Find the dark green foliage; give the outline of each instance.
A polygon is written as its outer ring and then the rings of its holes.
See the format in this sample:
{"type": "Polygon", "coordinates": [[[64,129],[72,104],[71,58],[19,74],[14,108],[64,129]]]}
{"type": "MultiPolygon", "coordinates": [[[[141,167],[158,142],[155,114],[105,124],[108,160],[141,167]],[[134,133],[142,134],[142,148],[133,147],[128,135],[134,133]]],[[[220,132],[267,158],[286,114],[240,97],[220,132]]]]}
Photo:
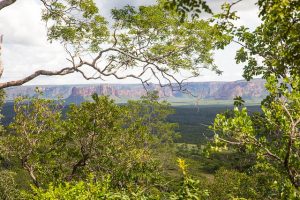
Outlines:
{"type": "Polygon", "coordinates": [[[185,18],[187,14],[192,14],[190,15],[194,18],[201,16],[200,15],[203,11],[208,13],[212,14],[212,11],[205,0],[166,0],[165,5],[166,9],[175,10],[182,16],[182,20],[183,19],[185,18]]]}
{"type": "MultiPolygon", "coordinates": [[[[232,110],[234,106],[220,105],[210,105],[204,106],[201,105],[197,106],[182,106],[174,107],[176,113],[171,115],[168,117],[168,121],[178,123],[179,127],[178,128],[178,133],[179,131],[182,137],[175,139],[175,142],[179,143],[200,144],[204,145],[207,141],[207,139],[212,137],[213,133],[208,127],[213,123],[214,119],[218,113],[222,113],[228,110],[232,110]]],[[[248,112],[250,113],[261,112],[260,106],[248,106],[248,112]]]]}

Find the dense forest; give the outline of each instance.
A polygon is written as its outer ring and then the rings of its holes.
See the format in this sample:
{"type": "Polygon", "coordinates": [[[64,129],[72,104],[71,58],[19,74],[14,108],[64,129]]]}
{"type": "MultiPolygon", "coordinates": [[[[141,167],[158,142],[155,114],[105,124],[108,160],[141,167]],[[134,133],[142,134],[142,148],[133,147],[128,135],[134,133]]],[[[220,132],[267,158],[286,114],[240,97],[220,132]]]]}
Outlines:
{"type": "MultiPolygon", "coordinates": [[[[252,30],[238,23],[239,15],[234,7],[248,0],[224,1],[219,11],[212,10],[208,2],[201,0],[159,0],[153,5],[134,7],[130,5],[111,11],[112,19],[105,19],[94,0],[40,0],[42,7],[42,19],[46,24],[48,41],[61,43],[69,55],[67,59],[70,65],[59,70],[39,70],[24,78],[0,83],[0,89],[21,85],[41,76],[61,76],[78,72],[85,79],[101,79],[112,76],[118,79],[132,78],[140,81],[148,92],[138,100],[130,100],[125,104],[119,105],[107,96],[92,95],[91,100],[65,107],[61,99],[52,100],[46,99],[38,88],[34,97],[19,97],[14,100],[12,120],[1,125],[0,134],[0,199],[175,199],[243,200],[248,199],[300,199],[300,31],[300,2],[296,0],[257,0],[258,14],[262,23],[252,30]],[[213,52],[222,50],[232,43],[240,45],[235,58],[236,62],[244,64],[243,76],[248,81],[260,75],[266,81],[267,96],[258,107],[248,107],[242,97],[235,96],[233,105],[227,109],[203,108],[204,115],[193,118],[193,112],[187,108],[174,108],[166,101],[160,100],[158,92],[147,89],[153,78],[162,87],[169,87],[189,94],[178,74],[184,71],[189,72],[192,77],[197,77],[203,68],[221,74],[213,58],[213,52]]],[[[1,0],[0,9],[12,9],[17,0],[1,0]]],[[[5,92],[1,90],[1,105],[4,106],[5,92]]],[[[0,62],[0,78],[5,67],[0,62]]]]}

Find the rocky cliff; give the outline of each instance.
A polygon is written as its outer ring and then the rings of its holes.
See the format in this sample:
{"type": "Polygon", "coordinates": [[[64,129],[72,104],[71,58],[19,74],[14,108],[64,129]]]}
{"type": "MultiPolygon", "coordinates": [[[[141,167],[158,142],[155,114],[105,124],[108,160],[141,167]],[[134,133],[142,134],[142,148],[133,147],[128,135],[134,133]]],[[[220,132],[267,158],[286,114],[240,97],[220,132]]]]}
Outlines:
{"type": "MultiPolygon", "coordinates": [[[[136,84],[103,84],[99,85],[61,85],[55,86],[26,86],[14,87],[6,89],[7,100],[12,100],[18,96],[31,96],[35,95],[35,88],[39,87],[44,94],[45,97],[52,99],[57,98],[58,96],[71,102],[79,100],[82,101],[89,98],[94,93],[102,95],[108,95],[112,98],[121,99],[135,99],[145,94],[145,91],[142,85],[136,84]]],[[[236,96],[241,96],[245,99],[261,99],[266,96],[267,93],[264,87],[265,80],[260,79],[255,79],[249,82],[244,81],[224,82],[198,82],[186,83],[185,86],[192,94],[202,99],[231,100],[236,96]]],[[[161,88],[156,85],[151,85],[150,88],[155,89],[159,91],[160,96],[176,98],[186,98],[188,95],[179,91],[173,91],[169,88],[161,88]]]]}

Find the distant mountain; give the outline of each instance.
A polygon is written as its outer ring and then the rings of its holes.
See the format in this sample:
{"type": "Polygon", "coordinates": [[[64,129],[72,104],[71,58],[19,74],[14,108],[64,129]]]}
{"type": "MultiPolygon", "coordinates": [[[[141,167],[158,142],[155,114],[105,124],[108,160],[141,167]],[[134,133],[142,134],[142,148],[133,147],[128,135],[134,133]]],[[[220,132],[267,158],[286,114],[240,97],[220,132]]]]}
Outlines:
{"type": "MultiPolygon", "coordinates": [[[[109,95],[111,98],[119,100],[136,99],[145,94],[145,91],[143,86],[139,84],[101,84],[97,85],[65,85],[23,86],[7,88],[6,91],[8,102],[19,96],[35,96],[35,88],[38,87],[43,91],[45,98],[54,99],[60,97],[68,102],[81,102],[90,98],[93,93],[96,93],[100,95],[109,95]]],[[[255,79],[249,82],[245,81],[223,82],[195,82],[185,83],[184,87],[191,93],[201,99],[224,100],[231,100],[236,96],[242,96],[243,98],[248,100],[253,99],[263,99],[267,94],[264,85],[265,81],[262,79],[255,79]]],[[[188,94],[178,91],[174,91],[170,88],[161,88],[157,85],[153,85],[148,86],[153,90],[154,89],[158,90],[161,97],[172,98],[189,98],[188,94]]]]}

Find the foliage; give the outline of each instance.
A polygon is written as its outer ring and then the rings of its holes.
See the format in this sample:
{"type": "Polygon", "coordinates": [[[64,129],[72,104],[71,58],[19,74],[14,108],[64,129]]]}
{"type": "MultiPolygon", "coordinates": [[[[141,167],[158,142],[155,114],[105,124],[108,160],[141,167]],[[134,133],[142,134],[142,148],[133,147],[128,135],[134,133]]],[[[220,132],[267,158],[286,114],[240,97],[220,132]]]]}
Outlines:
{"type": "Polygon", "coordinates": [[[224,29],[225,33],[230,33],[234,39],[233,41],[241,45],[241,48],[237,51],[236,58],[236,63],[245,63],[244,72],[244,77],[248,80],[258,75],[262,75],[266,78],[274,73],[278,78],[283,78],[289,75],[295,75],[299,74],[299,61],[300,59],[298,51],[300,42],[299,31],[300,26],[299,19],[300,18],[299,1],[295,0],[286,1],[270,0],[258,0],[257,4],[259,8],[259,16],[262,21],[261,25],[256,28],[253,32],[248,28],[244,26],[236,27],[233,21],[239,17],[231,9],[233,4],[224,4],[224,12],[218,15],[220,28],[224,29]]]}
{"type": "MultiPolygon", "coordinates": [[[[186,161],[179,159],[178,164],[182,172],[182,180],[176,190],[170,188],[166,191],[162,180],[160,164],[154,155],[156,148],[172,142],[175,125],[166,121],[166,117],[172,113],[167,102],[158,102],[158,93],[150,93],[137,102],[131,101],[126,106],[119,106],[106,97],[93,96],[94,101],[71,106],[64,120],[61,116],[61,107],[57,102],[38,98],[17,100],[15,106],[16,116],[7,133],[4,129],[1,134],[1,153],[4,158],[16,163],[15,167],[26,172],[34,184],[32,198],[43,199],[68,199],[72,198],[91,199],[101,198],[114,199],[162,199],[300,199],[299,191],[300,183],[300,145],[299,136],[300,124],[299,31],[299,0],[257,0],[262,22],[253,32],[244,26],[236,27],[234,20],[238,19],[237,12],[231,10],[234,5],[240,1],[222,4],[223,12],[214,16],[213,24],[207,21],[188,17],[185,13],[195,10],[196,14],[203,10],[212,13],[205,1],[159,1],[157,5],[143,6],[136,9],[128,5],[122,9],[112,11],[114,21],[111,32],[93,0],[73,1],[59,1],[45,0],[43,18],[50,26],[48,32],[49,39],[61,41],[69,51],[73,68],[65,68],[60,74],[66,74],[79,70],[87,80],[96,77],[87,77],[80,69],[83,65],[88,65],[99,74],[98,78],[105,76],[113,76],[120,79],[131,77],[136,78],[147,84],[147,80],[140,78],[149,70],[162,87],[161,76],[172,86],[171,80],[177,81],[181,90],[181,85],[173,75],[183,70],[188,70],[195,76],[199,75],[199,68],[206,68],[220,73],[212,58],[213,50],[223,48],[232,41],[241,45],[236,55],[236,63],[246,63],[243,76],[248,80],[259,74],[267,79],[266,87],[270,94],[261,104],[263,112],[251,115],[240,97],[235,98],[234,111],[223,114],[218,114],[211,128],[215,131],[213,147],[215,151],[229,151],[233,146],[234,152],[252,155],[250,162],[256,162],[246,173],[222,169],[217,172],[212,183],[204,184],[188,175],[186,161]],[[82,55],[87,52],[99,53],[92,62],[82,61],[82,55]],[[141,70],[138,75],[129,74],[120,76],[117,72],[126,70],[136,68],[141,70]],[[101,69],[97,65],[102,55],[108,53],[105,60],[108,65],[101,69]],[[89,174],[94,174],[93,178],[87,179],[89,174]]],[[[10,199],[16,187],[11,172],[2,171],[4,178],[0,183],[0,188],[10,199]]],[[[192,13],[193,18],[199,16],[192,13]]]]}
{"type": "Polygon", "coordinates": [[[136,190],[116,190],[112,187],[109,177],[101,181],[95,179],[92,175],[87,181],[83,181],[71,183],[62,183],[57,186],[52,184],[46,189],[40,189],[34,188],[35,195],[26,194],[30,197],[34,199],[74,199],[72,198],[81,199],[127,199],[181,199],[202,199],[202,197],[207,196],[207,191],[200,191],[198,187],[200,182],[194,180],[188,176],[185,161],[181,159],[178,159],[178,165],[180,169],[183,173],[183,177],[180,188],[176,193],[172,193],[156,191],[157,192],[146,193],[146,189],[140,188],[136,190]]]}
{"type": "Polygon", "coordinates": [[[27,194],[27,197],[34,199],[73,199],[118,199],[122,200],[133,199],[172,199],[202,199],[202,197],[207,196],[207,191],[202,191],[204,192],[202,195],[198,187],[199,185],[199,181],[196,181],[189,177],[186,170],[186,165],[184,160],[178,158],[178,165],[180,169],[183,173],[183,178],[179,190],[175,193],[163,192],[159,191],[148,193],[146,192],[146,188],[140,188],[136,190],[126,190],[125,188],[121,190],[116,190],[112,187],[111,182],[109,177],[101,180],[96,180],[94,176],[90,176],[88,180],[86,181],[73,182],[69,183],[68,182],[62,183],[56,186],[51,183],[47,189],[42,189],[34,188],[35,195],[27,194]]]}
{"type": "Polygon", "coordinates": [[[258,0],[259,13],[262,23],[253,32],[244,26],[236,27],[234,21],[238,19],[237,12],[231,10],[234,4],[241,1],[235,2],[231,4],[227,3],[223,4],[223,12],[216,15],[217,20],[215,21],[224,32],[231,35],[234,42],[242,46],[237,52],[236,57],[237,63],[246,63],[244,70],[244,77],[248,80],[257,75],[261,75],[268,80],[266,86],[270,94],[261,104],[262,108],[263,114],[248,115],[247,108],[241,108],[241,99],[236,99],[235,104],[236,107],[231,115],[221,114],[217,115],[212,129],[216,132],[214,140],[214,150],[219,150],[226,149],[231,146],[244,149],[245,151],[256,155],[256,162],[259,167],[266,170],[273,168],[277,178],[278,189],[282,199],[290,199],[299,198],[299,158],[298,154],[299,144],[298,138],[299,130],[299,93],[299,56],[298,52],[299,46],[299,1],[258,0]]]}
{"type": "MultiPolygon", "coordinates": [[[[163,68],[160,70],[168,72],[166,76],[169,76],[170,69],[177,73],[180,70],[188,70],[195,75],[199,74],[199,69],[203,68],[207,68],[220,73],[213,61],[212,56],[212,50],[217,48],[222,48],[229,42],[227,36],[220,33],[216,26],[210,25],[206,20],[186,20],[183,22],[180,21],[180,17],[177,12],[165,10],[162,5],[165,1],[158,1],[158,5],[148,6],[142,6],[136,9],[130,6],[117,10],[112,10],[113,17],[116,21],[115,26],[120,27],[128,31],[117,36],[120,43],[120,49],[124,51],[129,51],[136,49],[140,49],[137,55],[143,55],[151,64],[154,58],[158,57],[157,64],[163,64],[163,68]],[[139,38],[137,43],[135,42],[136,38],[139,38]]],[[[161,73],[155,73],[154,77],[159,77],[161,73]]],[[[127,57],[127,60],[133,62],[134,60],[127,57]]]]}
{"type": "Polygon", "coordinates": [[[152,92],[148,92],[146,96],[141,96],[141,100],[135,101],[128,101],[126,106],[131,112],[129,117],[126,123],[130,124],[134,122],[141,123],[153,137],[154,141],[153,142],[154,145],[167,144],[171,144],[175,138],[179,138],[179,134],[173,131],[178,128],[177,123],[171,123],[167,121],[167,117],[174,114],[175,110],[169,107],[172,105],[166,101],[159,101],[158,91],[154,91],[152,92]]]}
{"type": "Polygon", "coordinates": [[[64,0],[59,1],[55,0],[41,0],[44,6],[42,18],[49,25],[48,30],[48,39],[51,41],[55,40],[59,40],[63,41],[67,44],[72,44],[77,52],[87,50],[94,52],[100,51],[100,44],[104,43],[109,37],[108,22],[99,14],[99,10],[96,4],[93,0],[83,0],[79,1],[73,0],[74,1],[64,0]]]}
{"type": "Polygon", "coordinates": [[[214,179],[212,183],[208,183],[209,193],[209,199],[215,200],[232,199],[277,199],[270,194],[273,190],[267,191],[270,193],[265,194],[263,190],[267,188],[270,189],[270,188],[267,182],[262,182],[262,175],[256,177],[255,174],[249,175],[233,170],[227,170],[223,168],[216,172],[214,179]]]}
{"type": "Polygon", "coordinates": [[[206,1],[202,0],[169,0],[165,2],[165,5],[166,9],[175,10],[182,16],[182,20],[183,19],[185,18],[187,14],[192,14],[190,15],[194,18],[199,17],[202,11],[212,14],[212,11],[209,6],[208,6],[206,1]]]}
{"type": "Polygon", "coordinates": [[[181,180],[181,185],[178,191],[174,194],[170,196],[170,199],[177,200],[185,200],[183,199],[192,200],[198,200],[202,199],[206,196],[208,196],[207,191],[205,190],[202,191],[199,187],[199,180],[195,180],[190,177],[187,172],[187,168],[188,166],[185,162],[185,160],[179,158],[177,161],[178,161],[178,166],[182,173],[183,177],[182,182],[181,180]]]}
{"type": "Polygon", "coordinates": [[[280,84],[274,75],[268,78],[266,86],[270,93],[264,104],[262,105],[263,115],[255,115],[252,117],[247,114],[247,109],[245,108],[239,109],[235,107],[234,116],[228,118],[222,114],[218,114],[212,127],[216,133],[214,142],[217,148],[223,148],[229,145],[245,146],[247,152],[254,152],[256,155],[258,163],[266,165],[267,168],[270,163],[277,171],[277,172],[286,178],[287,183],[281,183],[289,185],[292,184],[295,188],[299,188],[299,157],[299,140],[297,136],[299,133],[299,114],[300,110],[299,93],[299,77],[295,76],[290,78],[285,78],[280,84]]]}
{"type": "Polygon", "coordinates": [[[78,199],[82,200],[105,199],[111,199],[109,200],[117,199],[121,200],[138,199],[152,199],[148,196],[147,198],[143,193],[143,191],[138,191],[136,192],[123,190],[116,190],[111,187],[110,179],[108,178],[101,181],[95,179],[91,175],[87,181],[71,182],[72,183],[67,182],[61,183],[57,186],[50,184],[47,189],[39,189],[35,188],[34,191],[35,195],[26,194],[27,198],[41,200],[65,200],[78,199]]]}
{"type": "Polygon", "coordinates": [[[0,199],[7,200],[12,200],[19,199],[20,194],[17,188],[15,180],[15,176],[16,174],[7,170],[1,170],[0,173],[0,199]]]}
{"type": "MultiPolygon", "coordinates": [[[[215,14],[213,20],[218,24],[219,30],[223,30],[223,33],[230,35],[233,42],[238,43],[242,47],[237,51],[236,58],[236,63],[245,63],[244,72],[244,76],[248,81],[255,76],[260,75],[267,77],[272,74],[274,74],[278,77],[285,77],[289,74],[294,75],[299,74],[299,61],[300,59],[298,51],[300,42],[299,39],[300,17],[299,6],[300,4],[298,0],[288,0],[284,1],[274,0],[257,0],[257,4],[259,8],[259,16],[262,22],[254,31],[244,26],[236,26],[234,21],[239,18],[237,11],[233,10],[234,5],[244,1],[242,0],[238,0],[231,3],[225,1],[222,7],[223,12],[215,14]]],[[[193,11],[199,14],[203,11],[212,12],[205,1],[179,0],[172,0],[167,3],[171,9],[174,8],[185,15],[192,11],[193,11]]]]}
{"type": "Polygon", "coordinates": [[[239,107],[243,106],[245,102],[242,98],[241,96],[237,96],[233,99],[234,101],[234,106],[239,107]]]}
{"type": "MultiPolygon", "coordinates": [[[[121,187],[131,187],[131,183],[137,182],[140,184],[146,184],[154,178],[148,173],[157,171],[157,166],[156,161],[151,157],[152,151],[151,147],[152,141],[152,135],[141,122],[144,115],[138,116],[137,121],[127,122],[134,110],[129,109],[125,106],[122,107],[117,105],[111,100],[104,96],[100,97],[93,95],[94,102],[85,102],[78,106],[72,105],[67,115],[66,122],[64,126],[67,133],[67,137],[66,148],[68,149],[67,154],[64,160],[66,165],[71,165],[70,179],[79,175],[82,173],[86,175],[92,172],[98,175],[105,174],[110,174],[113,183],[121,187]]],[[[140,109],[136,107],[133,107],[136,111],[140,109]]]]}
{"type": "Polygon", "coordinates": [[[64,119],[61,114],[62,108],[61,104],[57,101],[43,99],[39,97],[17,99],[15,103],[16,117],[9,127],[9,133],[3,133],[1,139],[3,156],[6,161],[10,161],[14,166],[13,170],[20,175],[25,172],[37,188],[44,188],[51,182],[55,184],[64,181],[75,181],[85,180],[88,175],[92,173],[98,178],[110,175],[110,185],[115,188],[129,188],[133,190],[142,187],[155,188],[154,184],[160,185],[160,165],[154,154],[154,149],[164,145],[171,144],[174,133],[175,124],[166,122],[166,118],[171,112],[166,102],[158,102],[156,96],[150,95],[144,97],[139,101],[131,101],[128,105],[122,106],[117,105],[106,96],[99,96],[95,94],[92,102],[85,102],[79,105],[70,105],[64,119]],[[151,116],[148,115],[148,107],[152,110],[151,116]]]}
{"type": "MultiPolygon", "coordinates": [[[[213,59],[214,50],[222,49],[229,43],[231,38],[218,29],[217,25],[213,24],[206,20],[198,19],[191,19],[173,10],[165,9],[168,1],[160,0],[154,5],[135,7],[129,5],[119,9],[112,9],[112,19],[105,19],[101,14],[95,0],[40,0],[42,4],[42,20],[46,23],[48,40],[52,42],[58,41],[65,49],[70,67],[62,67],[58,70],[38,70],[32,74],[22,79],[0,83],[1,88],[21,85],[41,75],[51,76],[78,73],[85,79],[104,79],[109,76],[118,79],[132,78],[140,81],[147,87],[153,79],[163,86],[177,87],[182,90],[182,82],[188,78],[182,79],[174,75],[186,70],[190,77],[198,77],[202,69],[208,69],[221,74],[213,59]]],[[[203,8],[209,10],[206,4],[202,3],[203,8]]],[[[171,2],[170,7],[173,7],[171,2]]]]}
{"type": "MultiPolygon", "coordinates": [[[[60,104],[51,100],[47,100],[38,98],[26,99],[20,97],[15,100],[15,105],[14,107],[16,114],[14,121],[9,126],[10,130],[9,133],[5,133],[1,139],[3,146],[3,154],[6,159],[11,160],[18,159],[22,166],[28,173],[31,177],[34,184],[38,186],[46,180],[43,179],[47,179],[57,177],[57,165],[55,160],[58,150],[62,144],[61,139],[62,136],[60,104]]],[[[54,179],[50,180],[54,182],[54,179]]]]}

